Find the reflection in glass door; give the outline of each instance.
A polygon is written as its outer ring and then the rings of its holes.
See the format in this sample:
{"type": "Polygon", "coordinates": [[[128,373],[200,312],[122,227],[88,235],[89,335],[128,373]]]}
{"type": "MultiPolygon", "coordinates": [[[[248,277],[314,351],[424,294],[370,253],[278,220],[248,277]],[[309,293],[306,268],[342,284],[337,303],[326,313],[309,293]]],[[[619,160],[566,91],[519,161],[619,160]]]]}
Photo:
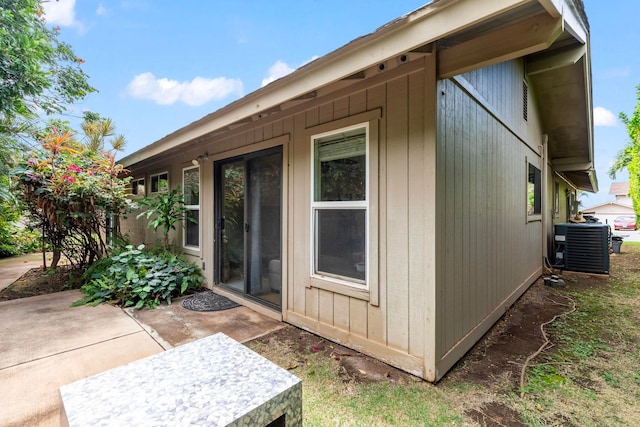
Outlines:
{"type": "Polygon", "coordinates": [[[281,301],[281,191],[282,169],[282,147],[271,149],[216,163],[216,275],[216,281],[221,285],[258,299],[267,304],[280,307],[281,301]]]}
{"type": "Polygon", "coordinates": [[[218,220],[217,228],[220,235],[219,249],[220,263],[218,271],[220,275],[219,282],[239,291],[244,291],[244,213],[245,167],[243,161],[234,161],[221,165],[220,177],[221,190],[220,195],[222,199],[219,205],[221,211],[218,220]]]}

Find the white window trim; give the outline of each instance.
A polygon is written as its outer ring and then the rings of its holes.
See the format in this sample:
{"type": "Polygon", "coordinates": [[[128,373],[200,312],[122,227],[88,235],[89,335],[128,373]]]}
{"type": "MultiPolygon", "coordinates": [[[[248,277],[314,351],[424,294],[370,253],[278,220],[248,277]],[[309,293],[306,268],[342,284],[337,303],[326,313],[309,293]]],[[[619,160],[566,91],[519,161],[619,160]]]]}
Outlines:
{"type": "MultiPolygon", "coordinates": [[[[184,176],[185,172],[189,170],[198,169],[199,176],[198,183],[198,199],[200,202],[201,192],[201,172],[199,164],[198,166],[194,166],[186,167],[182,169],[182,191],[184,196],[184,187],[185,189],[184,176]]],[[[196,205],[186,205],[185,203],[184,208],[189,211],[193,210],[197,210],[199,214],[198,231],[198,242],[201,243],[202,239],[202,231],[200,215],[201,211],[200,204],[196,205]]],[[[199,251],[201,245],[196,246],[194,245],[188,245],[186,242],[186,213],[185,215],[183,229],[183,248],[194,251],[199,251]]]]}
{"type": "Polygon", "coordinates": [[[165,172],[154,173],[156,174],[150,174],[149,179],[149,193],[152,194],[167,193],[170,187],[170,184],[169,175],[168,171],[163,171],[165,172]],[[158,177],[162,175],[166,175],[167,177],[167,189],[165,190],[153,191],[153,186],[152,182],[154,177],[158,177]]]}
{"type": "Polygon", "coordinates": [[[370,140],[371,136],[369,121],[356,124],[310,135],[310,171],[311,175],[310,184],[310,246],[310,264],[311,282],[317,286],[323,282],[327,283],[329,287],[333,288],[337,285],[344,286],[362,291],[370,290],[371,258],[372,253],[371,236],[371,210],[369,205],[371,198],[371,186],[370,182],[371,166],[370,140]],[[315,191],[315,140],[326,136],[361,128],[365,128],[366,144],[365,154],[367,164],[366,173],[365,201],[346,201],[316,202],[314,197],[315,191]],[[317,231],[316,212],[320,209],[366,209],[365,222],[366,243],[365,248],[365,281],[341,276],[316,273],[317,253],[317,231]]]}

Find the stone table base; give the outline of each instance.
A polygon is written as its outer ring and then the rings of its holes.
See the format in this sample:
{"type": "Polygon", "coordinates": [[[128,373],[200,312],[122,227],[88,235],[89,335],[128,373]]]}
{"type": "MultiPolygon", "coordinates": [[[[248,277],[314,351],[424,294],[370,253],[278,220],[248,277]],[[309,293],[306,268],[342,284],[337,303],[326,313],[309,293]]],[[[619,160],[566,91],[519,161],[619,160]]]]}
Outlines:
{"type": "Polygon", "coordinates": [[[271,423],[289,426],[302,426],[302,385],[301,380],[246,347],[223,334],[219,333],[61,387],[63,425],[76,426],[122,426],[127,425],[134,426],[265,426],[271,423]]]}

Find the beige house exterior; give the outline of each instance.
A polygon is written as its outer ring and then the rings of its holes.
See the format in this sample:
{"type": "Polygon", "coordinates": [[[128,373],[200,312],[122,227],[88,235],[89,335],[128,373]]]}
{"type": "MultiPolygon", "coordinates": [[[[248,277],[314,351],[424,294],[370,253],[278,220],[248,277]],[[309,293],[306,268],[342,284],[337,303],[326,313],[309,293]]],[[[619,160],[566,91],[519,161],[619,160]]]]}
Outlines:
{"type": "MultiPolygon", "coordinates": [[[[249,307],[375,357],[430,381],[438,381],[480,338],[543,272],[544,259],[553,239],[553,224],[565,222],[576,209],[575,190],[597,191],[593,162],[591,83],[588,27],[581,2],[562,0],[438,0],[428,4],[169,135],[122,160],[134,180],[133,198],[176,187],[184,189],[191,215],[199,220],[172,236],[203,269],[207,286],[249,307]]],[[[158,238],[132,215],[122,222],[122,231],[136,243],[153,244],[158,238]]]]}

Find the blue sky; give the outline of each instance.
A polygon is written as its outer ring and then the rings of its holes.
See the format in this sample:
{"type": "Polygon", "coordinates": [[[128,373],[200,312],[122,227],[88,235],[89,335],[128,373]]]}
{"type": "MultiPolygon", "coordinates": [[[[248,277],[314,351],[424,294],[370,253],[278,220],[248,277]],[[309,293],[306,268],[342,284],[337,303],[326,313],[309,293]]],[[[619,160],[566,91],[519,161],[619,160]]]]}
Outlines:
{"type": "MultiPolygon", "coordinates": [[[[98,91],[70,109],[70,121],[87,109],[113,119],[119,132],[125,135],[128,141],[125,154],[129,154],[259,88],[264,84],[375,29],[384,24],[423,5],[427,0],[362,1],[310,0],[284,1],[242,0],[192,1],[126,0],[61,0],[44,3],[48,23],[61,27],[61,39],[72,45],[77,55],[85,60],[83,68],[98,91]]],[[[640,57],[636,50],[640,35],[637,18],[640,7],[636,0],[584,0],[591,27],[591,38],[596,165],[601,192],[583,198],[583,205],[590,206],[612,200],[608,193],[611,181],[607,173],[611,161],[628,140],[626,130],[617,118],[620,111],[631,115],[636,103],[636,87],[640,82],[640,57]]],[[[626,172],[618,175],[617,181],[627,181],[626,172]]]]}

